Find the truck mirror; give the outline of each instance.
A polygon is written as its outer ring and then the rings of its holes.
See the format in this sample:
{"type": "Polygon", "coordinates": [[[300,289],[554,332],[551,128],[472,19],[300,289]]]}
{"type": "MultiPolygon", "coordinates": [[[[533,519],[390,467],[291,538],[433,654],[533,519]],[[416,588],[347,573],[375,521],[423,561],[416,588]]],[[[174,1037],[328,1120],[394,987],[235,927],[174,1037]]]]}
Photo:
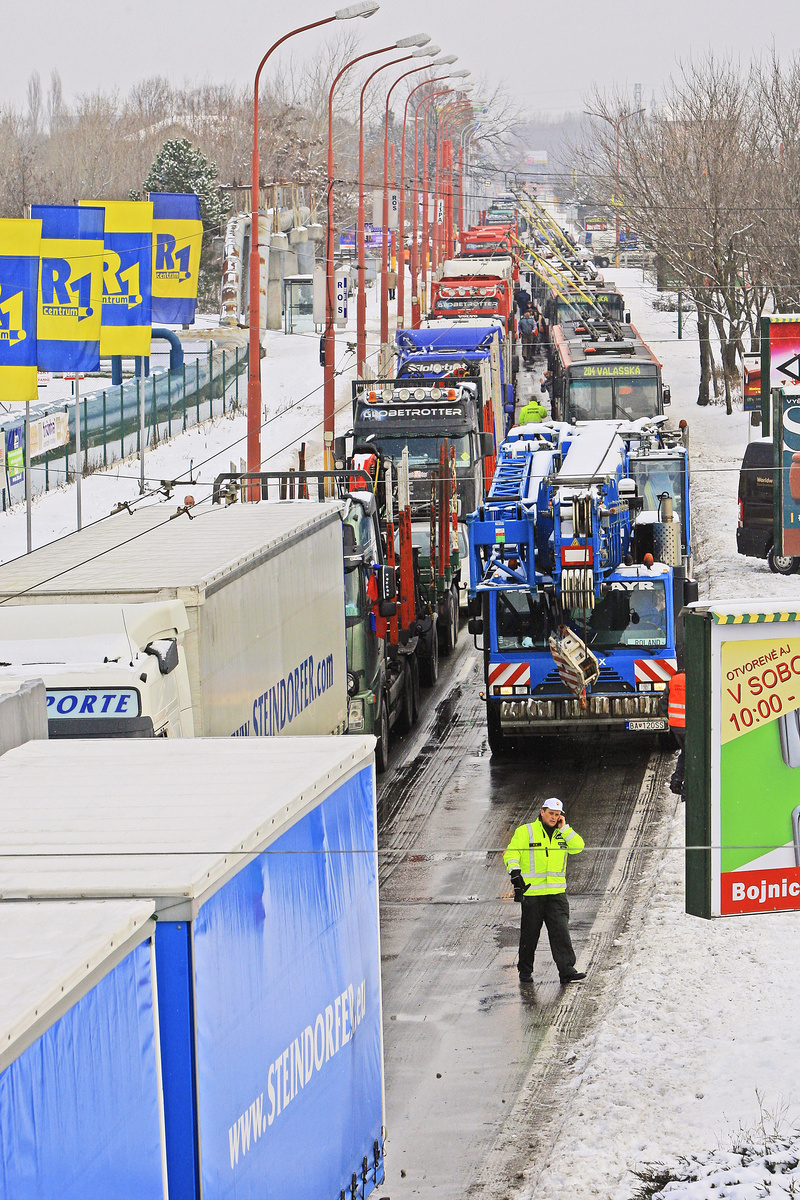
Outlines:
{"type": "Polygon", "coordinates": [[[381,566],[378,572],[378,588],[380,601],[394,601],[396,594],[396,576],[394,568],[386,566],[381,566]]]}
{"type": "Polygon", "coordinates": [[[482,458],[490,457],[495,454],[495,441],[493,433],[489,432],[482,432],[479,434],[480,444],[480,453],[482,458]]]}
{"type": "Polygon", "coordinates": [[[333,455],[335,463],[337,469],[344,469],[347,454],[346,453],[346,437],[335,437],[333,443],[333,455]]]}
{"type": "Polygon", "coordinates": [[[390,618],[395,616],[397,611],[397,606],[394,600],[380,600],[378,607],[379,615],[384,618],[390,618]]]}
{"type": "Polygon", "coordinates": [[[698,583],[696,579],[687,578],[684,582],[684,604],[687,605],[698,602],[699,597],[699,592],[698,583]]]}
{"type": "Polygon", "coordinates": [[[162,639],[148,644],[144,649],[145,653],[157,658],[160,675],[169,675],[178,665],[179,659],[177,641],[170,639],[162,639]]]}
{"type": "Polygon", "coordinates": [[[468,631],[470,635],[477,636],[481,635],[483,632],[483,619],[480,617],[473,617],[468,620],[468,631]]]}
{"type": "Polygon", "coordinates": [[[630,312],[626,312],[624,317],[625,323],[630,325],[631,323],[631,314],[630,312]]]}
{"type": "Polygon", "coordinates": [[[662,390],[663,404],[665,407],[671,405],[671,391],[669,385],[665,385],[662,390]]]}

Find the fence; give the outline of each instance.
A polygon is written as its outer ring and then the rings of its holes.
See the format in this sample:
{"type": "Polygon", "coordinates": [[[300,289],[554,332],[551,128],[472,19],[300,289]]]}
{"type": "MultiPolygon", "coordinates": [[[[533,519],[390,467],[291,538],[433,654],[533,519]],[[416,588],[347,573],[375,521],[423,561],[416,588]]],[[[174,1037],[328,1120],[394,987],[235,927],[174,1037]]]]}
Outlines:
{"type": "MultiPolygon", "coordinates": [[[[238,409],[246,397],[246,383],[239,383],[247,368],[247,348],[235,346],[229,349],[209,349],[208,354],[185,363],[181,372],[157,371],[147,377],[135,378],[80,397],[81,445],[85,474],[137,453],[140,447],[140,404],[144,405],[145,448],[150,448],[202,421],[238,409]]],[[[31,405],[31,421],[55,411],[67,411],[69,424],[69,443],[37,458],[31,464],[31,494],[48,491],[74,478],[76,466],[75,451],[76,401],[72,399],[56,404],[31,405]]],[[[0,457],[0,486],[3,512],[10,504],[25,499],[24,477],[12,486],[0,457]]],[[[22,416],[17,413],[0,418],[0,430],[21,424],[22,416]]]]}

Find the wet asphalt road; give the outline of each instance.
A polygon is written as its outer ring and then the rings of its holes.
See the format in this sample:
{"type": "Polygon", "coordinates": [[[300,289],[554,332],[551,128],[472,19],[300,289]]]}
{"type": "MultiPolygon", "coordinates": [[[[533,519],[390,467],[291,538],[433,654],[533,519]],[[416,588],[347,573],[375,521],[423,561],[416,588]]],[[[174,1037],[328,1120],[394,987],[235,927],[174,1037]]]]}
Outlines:
{"type": "MultiPolygon", "coordinates": [[[[536,740],[495,761],[487,745],[481,656],[463,627],[454,656],[444,663],[437,687],[426,693],[419,725],[394,747],[389,770],[379,783],[378,797],[387,1129],[387,1178],[378,1195],[397,1200],[419,1196],[456,1200],[505,1196],[521,1183],[520,1170],[536,1157],[551,1116],[551,1097],[561,1078],[559,1050],[596,1018],[601,973],[617,952],[614,948],[647,854],[629,847],[658,818],[660,782],[672,759],[659,753],[652,737],[600,736],[536,740]],[[552,794],[561,797],[570,821],[586,840],[587,849],[569,862],[568,875],[572,934],[580,969],[589,969],[587,982],[562,989],[544,933],[536,956],[533,985],[520,985],[516,970],[519,918],[500,855],[517,825],[536,816],[543,799],[552,794]]],[[[518,382],[518,403],[540,396],[541,359],[533,370],[522,370],[518,382]]]]}
{"type": "Polygon", "coordinates": [[[520,985],[515,967],[519,917],[497,848],[504,848],[516,826],[536,814],[544,797],[561,796],[569,819],[590,846],[610,846],[608,850],[588,850],[571,860],[568,875],[572,931],[580,970],[591,966],[591,932],[641,788],[655,740],[593,737],[584,741],[541,740],[499,762],[493,760],[486,741],[481,660],[464,631],[456,651],[425,705],[420,724],[395,750],[378,796],[387,1125],[387,1182],[379,1194],[397,1200],[412,1196],[463,1197],[478,1189],[482,1168],[535,1062],[542,1041],[556,1018],[569,1020],[577,989],[591,988],[591,979],[563,990],[544,935],[536,956],[533,985],[520,985]]]}

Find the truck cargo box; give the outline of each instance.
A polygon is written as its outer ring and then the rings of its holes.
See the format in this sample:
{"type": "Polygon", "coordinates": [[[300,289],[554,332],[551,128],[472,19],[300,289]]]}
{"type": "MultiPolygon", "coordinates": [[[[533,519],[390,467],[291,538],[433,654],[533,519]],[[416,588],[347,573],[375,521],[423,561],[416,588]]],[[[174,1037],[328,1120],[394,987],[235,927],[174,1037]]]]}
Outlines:
{"type": "Polygon", "coordinates": [[[166,1200],[165,1147],[153,961],[154,903],[148,900],[0,903],[0,1195],[7,1200],[109,1200],[166,1200]]]}
{"type": "MultiPolygon", "coordinates": [[[[130,666],[136,668],[127,684],[115,675],[114,688],[128,697],[127,721],[97,721],[90,730],[79,718],[85,697],[94,695],[111,670],[109,653],[99,655],[95,679],[85,670],[49,689],[49,700],[61,701],[62,710],[51,705],[51,736],[194,736],[342,733],[346,729],[347,699],[341,506],[279,502],[197,507],[190,516],[164,504],[118,514],[0,567],[0,600],[5,610],[17,605],[90,604],[125,605],[178,601],[185,607],[188,627],[172,616],[164,636],[177,637],[183,654],[173,681],[152,652],[140,664],[131,625],[124,634],[119,609],[98,624],[98,634],[126,638],[131,644],[130,666]]],[[[10,651],[3,658],[13,666],[0,668],[0,691],[17,685],[18,676],[31,677],[30,663],[38,661],[46,675],[47,655],[30,655],[14,669],[14,615],[5,611],[0,636],[10,651]]],[[[51,613],[38,637],[68,640],[68,619],[57,621],[51,613]]],[[[76,612],[74,638],[87,637],[86,616],[76,612]]],[[[29,622],[17,637],[34,639],[29,622]]],[[[60,661],[74,661],[66,651],[60,661]]]]}
{"type": "Polygon", "coordinates": [[[373,738],[52,741],[26,744],[0,758],[0,842],[16,855],[0,860],[0,898],[153,896],[157,905],[155,942],[170,1200],[196,1200],[201,1194],[213,1198],[338,1197],[356,1173],[363,1196],[383,1179],[383,1075],[373,738]]]}

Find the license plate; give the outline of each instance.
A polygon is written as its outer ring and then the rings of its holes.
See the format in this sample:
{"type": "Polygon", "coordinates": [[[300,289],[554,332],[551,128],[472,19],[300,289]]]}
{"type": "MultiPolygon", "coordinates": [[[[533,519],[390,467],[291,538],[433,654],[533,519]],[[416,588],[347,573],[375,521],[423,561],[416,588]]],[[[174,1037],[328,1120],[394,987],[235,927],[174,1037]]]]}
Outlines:
{"type": "Polygon", "coordinates": [[[639,719],[627,720],[625,724],[626,731],[665,731],[669,728],[667,718],[643,718],[639,719]]]}

